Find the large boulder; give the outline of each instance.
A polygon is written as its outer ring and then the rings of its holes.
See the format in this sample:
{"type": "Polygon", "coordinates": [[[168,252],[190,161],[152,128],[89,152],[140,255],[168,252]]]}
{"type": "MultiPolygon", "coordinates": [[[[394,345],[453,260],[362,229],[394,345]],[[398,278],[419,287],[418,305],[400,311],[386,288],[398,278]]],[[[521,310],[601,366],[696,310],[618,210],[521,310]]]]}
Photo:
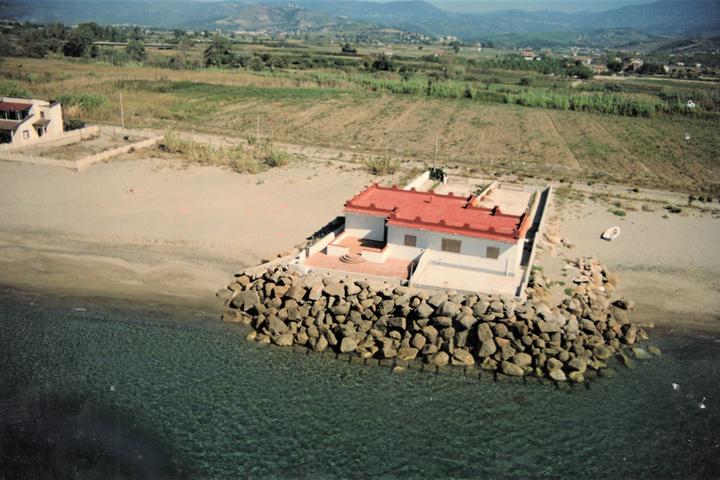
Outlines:
{"type": "Polygon", "coordinates": [[[563,366],[563,363],[559,360],[553,357],[549,357],[551,358],[548,358],[546,364],[546,368],[551,372],[557,370],[561,370],[563,366]]]}
{"type": "Polygon", "coordinates": [[[424,302],[422,302],[416,307],[414,311],[416,316],[420,318],[429,318],[434,313],[434,309],[431,306],[424,302]]]}
{"type": "Polygon", "coordinates": [[[329,344],[326,338],[322,335],[320,335],[314,343],[313,348],[314,351],[320,352],[324,351],[329,345],[329,344]]]}
{"type": "Polygon", "coordinates": [[[578,373],[582,374],[586,373],[587,368],[587,362],[583,358],[579,357],[575,357],[568,362],[568,366],[578,373]]]}
{"type": "Polygon", "coordinates": [[[426,337],[422,334],[418,332],[414,334],[411,340],[411,345],[416,348],[420,350],[424,347],[427,341],[426,337]]]}
{"type": "Polygon", "coordinates": [[[436,340],[438,336],[438,330],[434,327],[430,325],[429,325],[422,328],[422,332],[424,336],[425,336],[429,343],[435,343],[436,340]]]}
{"type": "Polygon", "coordinates": [[[522,368],[523,367],[530,366],[532,363],[532,356],[524,352],[520,352],[515,354],[512,358],[512,363],[522,368]]]}
{"type": "Polygon", "coordinates": [[[560,369],[553,369],[555,370],[550,370],[548,375],[549,375],[551,379],[555,380],[557,382],[567,381],[567,378],[564,372],[560,369]]]}
{"type": "Polygon", "coordinates": [[[449,356],[446,352],[440,351],[431,357],[430,363],[433,365],[440,367],[445,366],[449,363],[449,356]]]}
{"type": "Polygon", "coordinates": [[[493,339],[493,333],[490,326],[486,323],[480,323],[477,328],[477,332],[478,340],[484,343],[489,341],[493,339]]]}
{"type": "Polygon", "coordinates": [[[475,364],[475,360],[473,356],[467,349],[461,348],[455,348],[452,355],[452,365],[458,365],[471,366],[475,364]]]}
{"type": "Polygon", "coordinates": [[[469,314],[461,316],[458,320],[458,324],[464,328],[464,329],[469,330],[478,321],[476,317],[473,315],[469,314]]]}
{"type": "Polygon", "coordinates": [[[268,320],[268,327],[271,332],[275,334],[280,334],[284,333],[288,331],[288,327],[286,323],[276,317],[270,317],[268,320]]]}
{"type": "Polygon", "coordinates": [[[402,317],[391,317],[388,321],[388,326],[395,329],[402,330],[406,330],[406,318],[402,317]]]}
{"type": "Polygon", "coordinates": [[[505,375],[514,376],[523,376],[524,372],[522,368],[515,364],[508,361],[503,361],[501,364],[501,370],[505,375]]]}
{"type": "Polygon", "coordinates": [[[340,343],[340,353],[347,353],[354,352],[357,347],[357,340],[350,336],[345,336],[340,343]]]}
{"type": "Polygon", "coordinates": [[[481,343],[481,346],[478,352],[478,357],[489,357],[497,352],[497,347],[494,341],[491,339],[481,343]]]}
{"type": "Polygon", "coordinates": [[[453,317],[457,314],[461,307],[461,305],[457,303],[451,302],[450,300],[446,300],[438,307],[438,311],[436,313],[441,316],[453,317]]]}
{"type": "Polygon", "coordinates": [[[408,361],[414,360],[416,358],[419,351],[417,348],[411,347],[402,347],[397,350],[397,358],[401,360],[408,361]]]}
{"type": "Polygon", "coordinates": [[[306,294],[306,289],[300,286],[293,285],[295,286],[290,287],[285,294],[285,298],[290,298],[298,302],[302,301],[306,294]]]}
{"type": "Polygon", "coordinates": [[[245,312],[256,306],[260,304],[260,300],[259,296],[256,291],[252,290],[246,290],[240,292],[236,294],[232,301],[232,306],[241,310],[245,312]]]}
{"type": "Polygon", "coordinates": [[[324,286],[323,290],[326,295],[336,297],[341,297],[345,295],[345,289],[344,285],[339,282],[325,278],[324,282],[324,286]]]}
{"type": "Polygon", "coordinates": [[[488,311],[489,307],[489,303],[486,301],[481,299],[474,304],[472,308],[473,312],[473,313],[476,317],[480,317],[486,313],[488,311]]]}
{"type": "Polygon", "coordinates": [[[294,340],[293,333],[287,332],[280,335],[272,336],[272,340],[276,345],[281,346],[289,346],[293,345],[294,340]]]}
{"type": "Polygon", "coordinates": [[[448,295],[442,291],[431,296],[427,301],[430,305],[436,308],[437,308],[444,302],[448,300],[448,295]]]}

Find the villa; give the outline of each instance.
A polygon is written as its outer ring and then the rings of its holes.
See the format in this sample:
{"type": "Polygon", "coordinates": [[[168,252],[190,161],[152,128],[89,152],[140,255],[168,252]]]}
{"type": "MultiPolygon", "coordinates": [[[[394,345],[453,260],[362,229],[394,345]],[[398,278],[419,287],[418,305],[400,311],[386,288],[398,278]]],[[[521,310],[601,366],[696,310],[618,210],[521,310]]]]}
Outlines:
{"type": "Polygon", "coordinates": [[[400,283],[418,287],[451,289],[461,291],[479,291],[518,295],[527,269],[523,262],[526,251],[526,237],[536,210],[536,195],[520,186],[500,186],[495,182],[478,195],[441,194],[431,190],[427,191],[370,185],[346,202],[344,229],[320,251],[309,252],[303,264],[310,270],[345,272],[350,274],[399,279],[400,283]]]}
{"type": "Polygon", "coordinates": [[[61,104],[55,101],[51,102],[34,99],[0,97],[0,144],[9,144],[15,147],[30,145],[46,139],[63,137],[63,118],[61,104]]]}

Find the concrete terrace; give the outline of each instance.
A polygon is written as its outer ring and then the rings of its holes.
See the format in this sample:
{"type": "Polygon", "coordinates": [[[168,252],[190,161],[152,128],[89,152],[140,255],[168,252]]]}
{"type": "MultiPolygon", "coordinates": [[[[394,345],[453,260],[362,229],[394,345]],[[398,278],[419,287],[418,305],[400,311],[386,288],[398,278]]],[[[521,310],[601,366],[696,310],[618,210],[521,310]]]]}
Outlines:
{"type": "Polygon", "coordinates": [[[382,263],[362,262],[364,263],[346,263],[340,260],[340,257],[328,255],[324,250],[312,255],[305,259],[304,263],[309,267],[337,271],[343,273],[353,273],[361,276],[368,275],[395,278],[397,279],[408,280],[412,261],[392,258],[388,258],[382,263]]]}

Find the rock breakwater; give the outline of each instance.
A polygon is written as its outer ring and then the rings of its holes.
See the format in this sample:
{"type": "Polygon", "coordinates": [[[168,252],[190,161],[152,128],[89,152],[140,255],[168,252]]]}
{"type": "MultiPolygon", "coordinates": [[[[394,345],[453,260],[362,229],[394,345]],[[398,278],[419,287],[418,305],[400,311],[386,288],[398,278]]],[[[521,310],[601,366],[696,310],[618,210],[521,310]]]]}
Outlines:
{"type": "Polygon", "coordinates": [[[252,274],[240,273],[228,287],[217,294],[226,299],[225,321],[245,323],[253,328],[247,339],[284,346],[299,345],[321,353],[328,350],[361,358],[375,358],[400,367],[419,361],[431,367],[460,366],[480,369],[513,377],[532,376],[560,381],[582,382],[590,376],[603,373],[613,356],[626,365],[633,364],[630,356],[637,341],[647,338],[646,332],[630,322],[627,315],[632,303],[613,296],[615,279],[600,263],[592,259],[579,259],[575,264],[578,273],[573,280],[577,286],[559,305],[551,307],[543,300],[542,274],[536,274],[527,301],[523,302],[487,295],[413,290],[405,287],[378,287],[362,281],[296,274],[280,264],[252,274]]]}

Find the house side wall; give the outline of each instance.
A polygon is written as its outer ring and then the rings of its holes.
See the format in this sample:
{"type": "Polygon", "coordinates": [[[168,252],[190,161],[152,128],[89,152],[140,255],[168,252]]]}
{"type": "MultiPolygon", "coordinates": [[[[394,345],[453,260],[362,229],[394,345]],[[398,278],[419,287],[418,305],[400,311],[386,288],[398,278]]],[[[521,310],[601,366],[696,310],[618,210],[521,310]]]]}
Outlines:
{"type": "Polygon", "coordinates": [[[23,146],[30,145],[38,141],[39,137],[32,124],[34,121],[34,117],[31,110],[31,115],[21,123],[14,132],[13,135],[12,146],[23,146]]]}
{"type": "Polygon", "coordinates": [[[64,131],[61,105],[57,103],[53,105],[46,101],[7,97],[2,97],[0,100],[13,103],[32,103],[28,116],[18,127],[14,132],[11,145],[14,147],[27,146],[36,143],[40,140],[61,137],[64,131]],[[46,132],[42,137],[38,135],[36,128],[33,124],[42,118],[40,112],[44,112],[45,118],[50,121],[46,128],[46,132]]]}
{"type": "Polygon", "coordinates": [[[436,252],[442,252],[442,238],[461,240],[461,250],[459,255],[443,252],[454,263],[462,263],[462,257],[474,257],[473,263],[481,264],[486,269],[514,275],[518,269],[522,254],[522,241],[510,243],[425,230],[421,230],[390,226],[388,228],[388,243],[392,250],[390,254],[392,257],[406,259],[415,259],[425,250],[430,250],[436,252]],[[495,259],[486,258],[488,246],[499,248],[499,257],[495,259]],[[405,235],[413,235],[417,237],[416,247],[405,247],[405,235]]]}
{"type": "Polygon", "coordinates": [[[348,212],[345,213],[345,229],[350,236],[378,241],[384,241],[385,217],[381,216],[366,215],[348,212]]]}
{"type": "Polygon", "coordinates": [[[62,109],[61,105],[58,103],[54,105],[46,108],[44,108],[45,112],[46,119],[50,120],[50,122],[47,126],[47,131],[46,136],[51,137],[59,137],[63,135],[64,131],[62,109]]]}

